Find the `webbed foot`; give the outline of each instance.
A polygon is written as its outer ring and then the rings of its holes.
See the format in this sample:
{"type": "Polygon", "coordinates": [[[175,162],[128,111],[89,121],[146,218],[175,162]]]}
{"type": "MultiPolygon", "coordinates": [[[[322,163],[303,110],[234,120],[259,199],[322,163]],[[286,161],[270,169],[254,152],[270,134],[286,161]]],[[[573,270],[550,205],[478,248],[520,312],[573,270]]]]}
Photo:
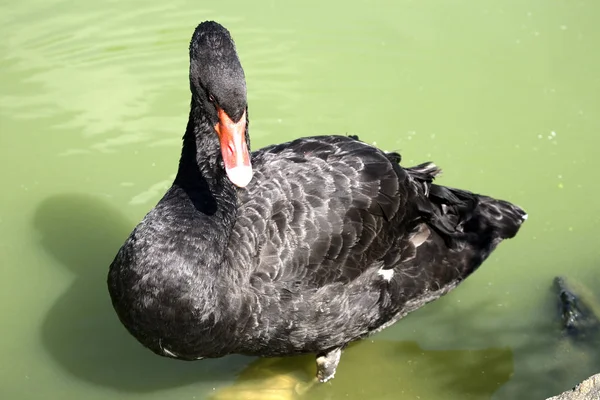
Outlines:
{"type": "Polygon", "coordinates": [[[327,352],[321,353],[317,355],[316,364],[317,362],[317,379],[322,383],[326,382],[334,377],[336,370],[340,360],[341,354],[341,348],[336,348],[327,352]]]}

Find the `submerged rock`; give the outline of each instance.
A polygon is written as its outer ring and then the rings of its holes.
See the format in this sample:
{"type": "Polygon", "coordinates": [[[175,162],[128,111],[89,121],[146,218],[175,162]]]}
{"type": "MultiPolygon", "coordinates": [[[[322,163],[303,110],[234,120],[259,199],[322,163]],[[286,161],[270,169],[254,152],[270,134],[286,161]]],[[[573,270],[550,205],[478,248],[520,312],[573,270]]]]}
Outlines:
{"type": "MultiPolygon", "coordinates": [[[[554,288],[557,293],[560,323],[562,331],[569,340],[563,343],[573,342],[579,345],[589,345],[595,348],[600,340],[600,303],[591,291],[583,284],[559,276],[554,279],[554,288]]],[[[566,391],[559,395],[546,399],[550,400],[600,400],[600,374],[595,374],[570,390],[566,391]]]]}
{"type": "Polygon", "coordinates": [[[596,341],[599,336],[600,328],[600,305],[594,295],[588,288],[583,285],[559,276],[554,279],[554,287],[557,293],[559,310],[563,332],[572,338],[579,341],[596,341]]]}
{"type": "Polygon", "coordinates": [[[573,390],[566,391],[559,395],[546,399],[547,400],[600,400],[600,374],[596,374],[587,379],[572,389],[573,390]]]}

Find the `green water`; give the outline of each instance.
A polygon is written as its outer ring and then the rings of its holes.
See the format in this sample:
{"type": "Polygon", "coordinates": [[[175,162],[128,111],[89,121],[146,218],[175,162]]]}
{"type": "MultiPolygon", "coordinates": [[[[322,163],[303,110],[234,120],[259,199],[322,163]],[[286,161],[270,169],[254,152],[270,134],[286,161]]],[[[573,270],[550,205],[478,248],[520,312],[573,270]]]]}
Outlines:
{"type": "Polygon", "coordinates": [[[189,106],[187,46],[195,25],[205,19],[217,19],[232,31],[247,75],[253,148],[309,134],[353,133],[388,150],[401,150],[406,165],[432,159],[446,171],[440,182],[511,200],[525,208],[531,216],[516,239],[503,243],[484,266],[453,293],[415,313],[393,327],[345,352],[336,379],[313,390],[308,399],[543,399],[600,370],[600,359],[594,349],[572,346],[558,338],[549,288],[553,277],[561,273],[600,288],[600,209],[596,149],[600,142],[600,51],[600,2],[531,0],[295,2],[225,0],[217,2],[2,0],[0,18],[0,171],[3,191],[0,200],[0,318],[0,399],[199,399],[224,397],[227,390],[231,398],[287,398],[285,383],[271,378],[285,375],[302,380],[315,373],[312,357],[262,361],[240,356],[190,363],[161,358],[140,347],[122,328],[112,310],[104,282],[109,263],[131,229],[156,202],[174,177],[189,106]]]}

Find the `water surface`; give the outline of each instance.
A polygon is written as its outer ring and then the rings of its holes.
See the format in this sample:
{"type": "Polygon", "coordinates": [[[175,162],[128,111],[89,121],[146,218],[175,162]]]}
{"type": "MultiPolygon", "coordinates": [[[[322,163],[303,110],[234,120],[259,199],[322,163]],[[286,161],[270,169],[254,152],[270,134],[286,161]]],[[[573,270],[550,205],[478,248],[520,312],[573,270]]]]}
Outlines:
{"type": "Polygon", "coordinates": [[[111,308],[105,285],[107,268],[127,234],[160,197],[174,177],[189,106],[187,44],[196,24],[214,18],[232,30],[248,80],[252,143],[254,148],[304,135],[350,132],[387,150],[401,150],[406,165],[432,159],[446,171],[439,182],[510,200],[524,207],[531,216],[516,239],[504,243],[483,266],[457,290],[369,340],[351,347],[345,354],[335,380],[314,390],[310,398],[471,399],[540,399],[566,389],[600,369],[599,355],[558,338],[550,287],[553,276],[563,274],[600,288],[599,187],[595,181],[600,124],[597,112],[600,102],[599,3],[591,1],[550,2],[541,0],[469,1],[245,2],[234,0],[215,3],[118,1],[4,1],[0,20],[0,167],[4,192],[0,199],[0,251],[3,275],[0,281],[0,309],[3,325],[0,335],[0,397],[8,399],[200,399],[223,396],[288,396],[287,383],[313,376],[313,358],[262,360],[238,356],[192,363],[160,358],[141,348],[122,328],[111,308]]]}

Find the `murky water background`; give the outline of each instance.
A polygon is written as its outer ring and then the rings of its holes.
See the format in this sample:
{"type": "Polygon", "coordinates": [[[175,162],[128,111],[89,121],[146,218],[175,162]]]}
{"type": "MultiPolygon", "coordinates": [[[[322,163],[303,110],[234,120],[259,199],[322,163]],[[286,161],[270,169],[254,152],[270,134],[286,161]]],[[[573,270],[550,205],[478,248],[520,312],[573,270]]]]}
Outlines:
{"type": "Polygon", "coordinates": [[[446,171],[440,182],[511,200],[525,208],[531,216],[517,238],[504,243],[482,268],[457,290],[378,335],[347,350],[334,381],[316,388],[308,399],[541,399],[566,389],[600,369],[597,349],[562,341],[556,328],[554,303],[549,290],[552,278],[559,273],[584,282],[600,296],[600,212],[597,147],[600,143],[600,55],[598,51],[600,4],[593,1],[492,0],[466,1],[245,2],[237,0],[208,3],[188,2],[3,0],[0,16],[0,165],[3,192],[0,198],[0,316],[0,397],[4,399],[125,399],[290,398],[289,386],[314,374],[313,357],[266,361],[236,356],[190,364],[157,357],[140,347],[121,327],[111,308],[105,285],[107,267],[130,230],[159,198],[174,177],[189,106],[187,45],[196,24],[214,18],[229,28],[235,38],[248,81],[252,143],[254,148],[304,135],[351,132],[388,150],[401,150],[406,165],[432,159],[446,171]]]}

